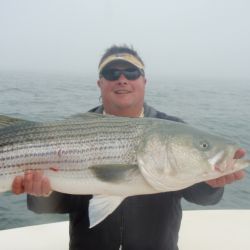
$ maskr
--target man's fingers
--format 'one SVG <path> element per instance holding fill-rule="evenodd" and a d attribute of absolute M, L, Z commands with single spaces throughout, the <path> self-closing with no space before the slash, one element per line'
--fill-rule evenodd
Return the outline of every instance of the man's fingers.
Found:
<path fill-rule="evenodd" d="M 23 176 L 16 176 L 12 184 L 12 192 L 16 194 L 20 194 L 24 193 L 24 188 L 23 184 L 24 178 Z"/>
<path fill-rule="evenodd" d="M 241 170 L 234 173 L 235 180 L 240 180 L 244 178 L 246 174 L 245 171 Z"/>
<path fill-rule="evenodd" d="M 29 194 L 32 194 L 33 190 L 33 172 L 31 171 L 26 171 L 24 175 L 24 191 Z"/>
<path fill-rule="evenodd" d="M 234 174 L 228 174 L 230 175 L 226 175 L 224 181 L 224 186 L 226 184 L 230 184 L 235 181 L 235 179 Z"/>
<path fill-rule="evenodd" d="M 223 187 L 225 185 L 226 181 L 226 177 L 224 176 L 221 177 L 216 179 L 215 178 L 215 183 L 214 187 Z"/>
<path fill-rule="evenodd" d="M 41 196 L 43 194 L 42 191 L 42 186 L 43 172 L 38 170 L 33 172 L 33 180 L 32 193 L 30 193 L 38 196 Z"/>
<path fill-rule="evenodd" d="M 41 188 L 42 186 L 42 195 L 45 196 L 49 196 L 51 193 L 52 192 L 49 180 L 46 176 L 43 176 L 42 183 Z"/>
<path fill-rule="evenodd" d="M 43 175 L 43 171 L 39 170 L 35 171 L 28 170 L 30 171 L 26 171 L 24 175 L 15 177 L 13 182 L 12 185 L 12 192 L 16 194 L 20 194 L 25 192 L 25 193 L 36 196 L 48 196 L 52 192 L 49 180 L 46 176 Z"/>
<path fill-rule="evenodd" d="M 241 148 L 239 149 L 235 152 L 234 159 L 239 159 L 245 156 L 246 152 L 244 149 Z"/>
<path fill-rule="evenodd" d="M 230 184 L 234 182 L 235 181 L 243 179 L 245 176 L 245 172 L 242 170 L 236 172 L 225 176 L 219 177 L 219 178 L 207 181 L 206 183 L 213 187 L 222 187 L 226 185 L 226 184 Z"/>

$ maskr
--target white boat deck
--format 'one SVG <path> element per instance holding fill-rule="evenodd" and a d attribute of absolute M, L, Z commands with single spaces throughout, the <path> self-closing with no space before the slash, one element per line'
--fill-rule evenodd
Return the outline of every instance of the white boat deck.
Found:
<path fill-rule="evenodd" d="M 184 211 L 182 224 L 179 239 L 179 250 L 246 250 L 250 249 L 250 210 L 201 210 L 199 211 Z M 35 226 L 31 226 L 0 231 L 0 249 L 5 250 L 67 250 L 69 238 L 68 233 L 68 222 L 59 222 L 57 223 L 46 224 Z"/>

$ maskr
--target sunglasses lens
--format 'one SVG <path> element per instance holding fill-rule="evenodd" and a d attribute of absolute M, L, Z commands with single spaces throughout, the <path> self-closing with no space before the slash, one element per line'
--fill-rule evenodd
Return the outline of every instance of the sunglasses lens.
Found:
<path fill-rule="evenodd" d="M 123 73 L 125 77 L 129 80 L 134 80 L 140 77 L 141 73 L 139 69 L 135 68 L 129 68 L 125 70 L 124 69 Z"/>
<path fill-rule="evenodd" d="M 127 78 L 125 79 L 131 80 L 135 80 L 141 76 L 142 74 L 142 73 L 139 69 L 135 68 L 128 68 L 123 70 L 111 68 L 107 68 L 109 69 L 104 69 L 101 74 L 105 79 L 111 81 L 118 80 L 122 74 Z"/>
<path fill-rule="evenodd" d="M 101 75 L 107 80 L 111 81 L 118 80 L 121 74 L 121 71 L 117 69 L 115 69 L 109 68 L 111 69 L 106 69 L 102 71 Z"/>

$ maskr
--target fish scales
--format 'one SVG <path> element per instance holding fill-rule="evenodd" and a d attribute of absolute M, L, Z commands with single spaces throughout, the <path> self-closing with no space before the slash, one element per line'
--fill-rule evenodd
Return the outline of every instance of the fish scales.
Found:
<path fill-rule="evenodd" d="M 66 125 L 59 122 L 44 124 L 22 124 L 21 132 L 15 127 L 14 136 L 11 128 L 5 131 L 4 137 L 0 136 L 1 142 L 11 144 L 10 146 L 2 146 L 1 150 L 2 152 L 0 160 L 4 163 L 4 175 L 20 173 L 20 167 L 24 170 L 31 169 L 46 169 L 53 164 L 61 164 L 60 170 L 68 169 L 67 165 L 71 165 L 70 169 L 72 169 L 72 165 L 77 165 L 79 170 L 84 167 L 88 167 L 92 164 L 97 164 L 114 161 L 115 162 L 135 162 L 134 156 L 128 153 L 128 151 L 134 143 L 135 138 L 139 138 L 137 134 L 134 125 L 131 127 L 131 124 L 118 121 L 111 123 L 106 120 L 86 122 L 80 121 L 75 122 L 66 122 Z M 106 141 L 109 141 L 109 145 L 105 146 Z M 78 149 L 85 146 L 83 145 L 87 145 L 85 149 Z M 28 139 L 32 136 L 32 140 Z M 60 158 L 57 154 L 61 154 Z M 134 131 L 131 133 L 131 129 Z"/>
<path fill-rule="evenodd" d="M 25 144 L 18 143 L 9 145 L 10 144 L 4 144 L 8 146 L 4 147 L 3 146 L 1 150 L 0 148 L 0 153 L 3 153 L 11 151 L 18 149 L 27 149 L 36 147 L 38 148 L 42 146 L 46 147 L 50 146 L 67 145 L 71 145 L 79 143 L 82 143 L 82 140 L 79 140 L 80 135 L 77 138 L 70 135 L 70 138 L 72 140 L 61 140 L 63 139 L 67 139 L 69 136 L 68 134 L 66 138 L 59 135 L 61 139 L 56 141 L 54 137 L 53 140 L 48 140 L 46 143 L 46 141 L 43 137 L 43 141 L 39 141 L 41 142 L 37 145 L 26 140 L 26 142 L 30 142 Z M 85 142 L 89 143 L 88 142 L 93 140 L 93 134 L 91 135 L 89 135 L 89 140 L 87 136 L 85 136 Z M 131 140 L 125 135 L 119 135 L 120 137 L 118 138 L 122 139 L 126 139 Z M 98 141 L 100 143 L 101 143 L 105 142 L 105 138 L 100 138 L 99 136 Z M 115 136 L 114 136 L 115 138 L 117 137 Z M 112 138 L 109 139 L 112 140 Z"/>
<path fill-rule="evenodd" d="M 42 125 L 34 123 L 30 124 L 27 124 L 27 126 L 23 125 L 19 131 L 17 126 L 13 126 L 1 131 L 0 136 L 1 140 L 0 142 L 0 146 L 11 143 L 15 143 L 25 141 L 35 141 L 39 139 L 44 140 L 51 140 L 57 137 L 60 137 L 65 139 L 70 136 L 72 137 L 76 136 L 93 136 L 96 132 L 101 133 L 109 133 L 111 129 L 113 133 L 117 132 L 120 135 L 125 134 L 127 137 L 131 130 L 132 124 L 127 122 L 128 123 L 115 122 L 111 124 L 103 119 L 104 120 L 100 125 L 99 122 L 91 123 L 88 122 L 84 123 L 80 123 L 66 122 L 66 124 L 58 123 L 60 122 L 50 123 L 42 126 Z M 122 127 L 122 133 L 120 132 Z"/>
<path fill-rule="evenodd" d="M 107 119 L 103 119 L 100 121 L 95 120 L 89 121 L 83 121 L 79 119 L 75 120 L 68 120 L 51 122 L 43 123 L 38 123 L 30 122 L 24 123 L 22 122 L 19 127 L 19 125 L 15 125 L 7 127 L 4 129 L 0 130 L 0 135 L 2 134 L 6 134 L 7 131 L 10 131 L 10 133 L 22 133 L 24 130 L 26 133 L 28 128 L 31 134 L 33 129 L 35 129 L 45 133 L 46 132 L 62 130 L 68 130 L 69 126 L 70 126 L 72 130 L 72 127 L 77 127 L 77 130 L 78 129 L 84 125 L 85 128 L 89 128 L 93 130 L 97 128 L 99 129 L 99 123 L 103 126 L 110 127 L 110 123 Z M 115 120 L 111 123 L 116 127 L 119 127 L 119 125 L 122 127 L 126 126 L 131 126 L 131 123 L 127 121 L 119 121 Z"/>
<path fill-rule="evenodd" d="M 90 148 L 89 144 L 90 145 L 97 141 L 93 140 L 82 140 L 75 143 L 73 142 L 68 144 L 59 142 L 53 145 L 47 144 L 39 146 L 39 144 L 33 145 L 29 145 L 28 149 L 24 147 L 20 149 L 21 148 L 13 149 L 7 149 L 7 151 L 1 154 L 0 161 L 6 161 L 10 160 L 14 162 L 23 158 L 29 159 L 33 156 L 37 158 L 43 158 L 47 156 L 52 155 L 58 156 L 58 154 L 69 155 L 75 155 L 79 154 L 83 155 L 87 153 L 90 153 L 97 150 L 111 152 L 115 148 L 120 148 L 123 150 L 124 145 L 120 144 L 116 145 L 113 140 L 110 140 L 110 145 L 96 144 Z M 127 139 L 128 147 L 132 146 L 132 141 Z M 120 139 L 119 139 L 121 143 L 125 139 Z M 84 149 L 84 145 L 89 145 Z M 47 149 L 50 148 L 50 151 Z"/>

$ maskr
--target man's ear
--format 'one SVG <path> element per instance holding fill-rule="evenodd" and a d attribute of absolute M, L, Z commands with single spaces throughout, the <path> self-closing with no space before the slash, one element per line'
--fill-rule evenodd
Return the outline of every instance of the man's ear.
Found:
<path fill-rule="evenodd" d="M 97 80 L 97 84 L 100 89 L 101 80 L 99 80 L 101 79 Z"/>

